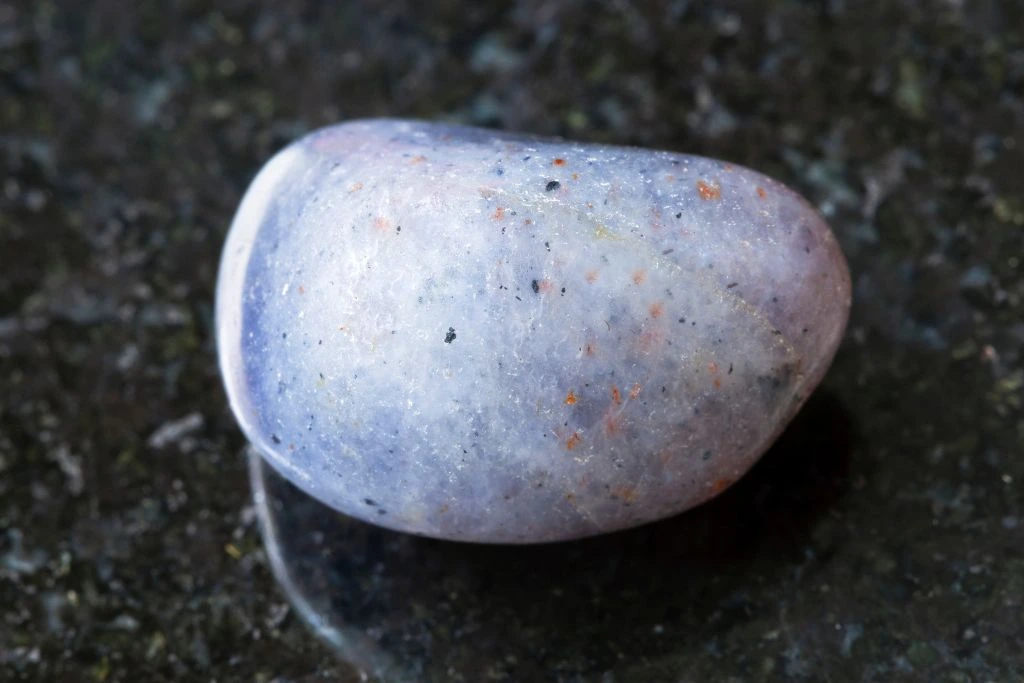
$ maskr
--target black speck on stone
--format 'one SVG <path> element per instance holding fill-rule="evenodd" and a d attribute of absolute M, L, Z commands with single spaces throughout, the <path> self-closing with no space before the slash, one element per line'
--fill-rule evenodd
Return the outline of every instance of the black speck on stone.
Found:
<path fill-rule="evenodd" d="M 281 443 L 281 439 L 275 434 L 271 434 L 271 439 L 274 444 L 279 444 Z"/>
<path fill-rule="evenodd" d="M 532 289 L 534 293 L 539 293 L 539 289 L 540 289 L 538 280 L 535 279 L 531 281 L 531 289 Z"/>
<path fill-rule="evenodd" d="M 375 501 L 369 498 L 364 498 L 364 503 L 370 506 L 376 506 L 377 504 Z"/>
<path fill-rule="evenodd" d="M 550 192 L 556 190 L 560 187 L 560 181 L 552 180 L 547 183 L 545 187 L 545 191 Z"/>
<path fill-rule="evenodd" d="M 444 339 L 444 343 L 451 344 L 455 340 L 457 336 L 453 327 L 449 327 L 446 335 Z"/>

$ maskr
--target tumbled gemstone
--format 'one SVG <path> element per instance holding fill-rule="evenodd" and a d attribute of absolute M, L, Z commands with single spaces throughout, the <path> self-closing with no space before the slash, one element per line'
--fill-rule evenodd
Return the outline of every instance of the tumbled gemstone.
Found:
<path fill-rule="evenodd" d="M 850 303 L 850 276 L 836 240 L 819 214 L 801 197 L 768 177 L 726 162 L 660 151 L 586 144 L 416 121 L 362 120 L 318 130 L 282 150 L 259 172 L 238 209 L 224 248 L 217 290 L 216 320 L 220 363 L 231 406 L 246 436 L 272 466 L 304 491 L 345 514 L 398 530 L 442 538 L 484 542 L 539 542 L 574 538 L 620 529 L 672 515 L 715 496 L 739 478 L 779 434 L 823 376 L 843 333 Z"/>

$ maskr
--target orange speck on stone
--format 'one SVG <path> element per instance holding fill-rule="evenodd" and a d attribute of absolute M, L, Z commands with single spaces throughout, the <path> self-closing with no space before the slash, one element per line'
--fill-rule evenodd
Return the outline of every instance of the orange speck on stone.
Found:
<path fill-rule="evenodd" d="M 697 183 L 697 190 L 702 200 L 716 200 L 721 198 L 721 188 L 716 184 L 710 184 L 701 179 Z"/>
<path fill-rule="evenodd" d="M 629 393 L 630 399 L 636 399 L 640 395 L 642 387 L 639 383 L 634 384 Z"/>
<path fill-rule="evenodd" d="M 612 386 L 611 393 L 612 398 L 613 402 L 617 405 L 621 405 L 621 394 L 617 386 Z"/>
<path fill-rule="evenodd" d="M 566 163 L 564 159 L 562 158 L 555 158 L 553 161 L 553 165 L 558 166 L 562 166 Z"/>
<path fill-rule="evenodd" d="M 577 398 L 573 391 L 570 390 L 567 394 L 564 402 L 568 405 L 573 405 L 577 403 Z"/>
<path fill-rule="evenodd" d="M 575 432 L 566 440 L 566 448 L 569 450 L 573 450 L 582 442 L 582 438 L 579 432 Z"/>
<path fill-rule="evenodd" d="M 612 496 L 628 504 L 635 502 L 637 495 L 636 491 L 633 487 L 625 486 L 615 488 L 611 492 Z"/>
<path fill-rule="evenodd" d="M 673 174 L 667 174 L 664 179 L 668 182 L 674 182 L 676 178 Z"/>
<path fill-rule="evenodd" d="M 439 514 L 443 514 L 449 511 L 449 506 L 446 502 L 446 504 L 442 504 L 439 509 Z"/>
<path fill-rule="evenodd" d="M 652 213 L 652 218 L 650 224 L 652 230 L 658 231 L 664 227 L 663 225 L 662 214 L 659 209 L 654 209 Z"/>
<path fill-rule="evenodd" d="M 574 172 L 571 176 L 574 181 L 578 180 L 579 178 L 579 174 Z"/>
<path fill-rule="evenodd" d="M 409 163 L 414 165 L 422 163 L 426 161 L 426 157 L 422 155 L 417 155 L 411 159 Z"/>
<path fill-rule="evenodd" d="M 298 291 L 300 295 L 305 294 L 305 288 L 303 285 L 299 285 L 298 290 Z"/>
<path fill-rule="evenodd" d="M 766 199 L 767 195 L 766 191 L 761 187 L 757 187 L 756 190 L 758 197 L 763 200 Z"/>
<path fill-rule="evenodd" d="M 496 208 L 496 209 L 492 217 L 496 220 L 500 220 L 504 218 L 505 212 L 505 208 L 500 206 Z"/>
<path fill-rule="evenodd" d="M 595 270 L 590 270 L 585 274 L 585 278 L 588 283 L 592 283 L 596 281 L 598 277 L 598 272 Z"/>
<path fill-rule="evenodd" d="M 661 330 L 653 329 L 645 331 L 638 335 L 637 346 L 640 351 L 647 352 L 664 342 L 665 336 Z"/>
<path fill-rule="evenodd" d="M 584 347 L 584 354 L 587 356 L 592 357 L 596 355 L 596 345 L 592 343 L 587 343 Z"/>
<path fill-rule="evenodd" d="M 361 182 L 357 182 L 353 184 L 352 184 L 349 189 L 350 192 L 355 192 L 361 190 L 364 186 L 365 185 Z"/>
<path fill-rule="evenodd" d="M 632 279 L 635 284 L 640 285 L 645 281 L 647 276 L 645 270 L 638 270 L 633 273 Z"/>
<path fill-rule="evenodd" d="M 717 375 L 719 368 L 716 362 L 713 361 L 708 364 L 708 368 L 709 372 L 713 375 Z M 715 376 L 713 380 L 713 384 L 716 389 L 720 389 L 722 385 L 722 381 L 719 376 Z"/>
<path fill-rule="evenodd" d="M 382 232 L 386 231 L 390 228 L 391 224 L 390 220 L 384 217 L 379 216 L 374 219 L 373 224 L 374 229 Z"/>
<path fill-rule="evenodd" d="M 546 279 L 538 281 L 538 292 L 548 292 L 552 290 L 553 286 L 552 281 Z"/>
<path fill-rule="evenodd" d="M 606 433 L 610 436 L 614 436 L 620 433 L 621 429 L 621 425 L 616 416 L 610 414 L 605 416 L 604 423 Z"/>
<path fill-rule="evenodd" d="M 649 313 L 652 318 L 658 318 L 662 316 L 664 312 L 664 305 L 660 302 L 654 302 L 649 308 Z"/>
<path fill-rule="evenodd" d="M 713 493 L 716 494 L 720 493 L 730 486 L 733 483 L 731 479 L 725 478 L 720 478 L 715 480 L 711 486 Z"/>

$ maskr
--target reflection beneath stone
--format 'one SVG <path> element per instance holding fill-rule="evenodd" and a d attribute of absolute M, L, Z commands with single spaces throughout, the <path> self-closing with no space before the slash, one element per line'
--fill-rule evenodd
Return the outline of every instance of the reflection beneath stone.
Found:
<path fill-rule="evenodd" d="M 841 407 L 825 393 L 814 397 L 783 437 L 747 477 L 717 499 L 691 512 L 637 529 L 574 542 L 527 546 L 493 546 L 446 542 L 394 532 L 345 517 L 301 492 L 265 465 L 253 450 L 249 456 L 256 504 L 273 570 L 296 608 L 320 636 L 357 667 L 386 681 L 482 680 L 488 677 L 511 680 L 594 680 L 609 672 L 617 680 L 656 680 L 683 672 L 689 654 L 703 651 L 764 612 L 774 614 L 779 606 L 764 599 L 776 593 L 785 601 L 796 567 L 806 563 L 812 527 L 845 491 L 850 429 Z"/>

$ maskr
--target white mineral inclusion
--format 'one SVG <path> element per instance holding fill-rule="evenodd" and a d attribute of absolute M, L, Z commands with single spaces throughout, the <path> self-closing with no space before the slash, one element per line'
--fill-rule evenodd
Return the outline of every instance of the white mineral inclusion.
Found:
<path fill-rule="evenodd" d="M 515 543 L 566 540 L 628 527 L 677 513 L 715 496 L 742 475 L 778 435 L 825 373 L 844 330 L 850 302 L 850 279 L 842 253 L 823 219 L 800 196 L 761 174 L 720 161 L 659 151 L 585 144 L 415 121 L 363 119 L 313 132 L 278 154 L 260 172 L 242 201 L 224 247 L 217 290 L 216 316 L 220 364 L 232 408 L 248 438 L 272 466 L 302 489 L 343 513 L 394 529 L 447 539 Z"/>

